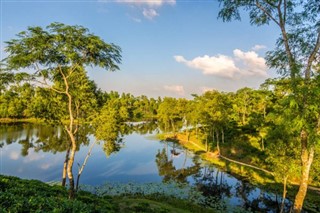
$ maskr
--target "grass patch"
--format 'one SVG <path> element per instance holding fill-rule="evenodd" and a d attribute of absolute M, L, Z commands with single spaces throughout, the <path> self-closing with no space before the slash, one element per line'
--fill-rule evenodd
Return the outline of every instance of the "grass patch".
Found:
<path fill-rule="evenodd" d="M 0 118 L 0 123 L 43 123 L 44 121 L 40 119 L 34 118 L 19 118 L 21 119 L 13 118 Z"/>
<path fill-rule="evenodd" d="M 149 195 L 108 196 L 110 195 L 99 196 L 90 192 L 82 191 L 78 192 L 75 200 L 69 200 L 66 188 L 56 185 L 50 185 L 37 180 L 24 180 L 16 177 L 0 175 L 0 212 L 107 212 L 109 213 L 118 212 L 122 213 L 133 212 L 166 213 L 199 212 L 218 212 L 211 209 L 202 207 L 186 200 L 183 200 L 158 194 Z"/>

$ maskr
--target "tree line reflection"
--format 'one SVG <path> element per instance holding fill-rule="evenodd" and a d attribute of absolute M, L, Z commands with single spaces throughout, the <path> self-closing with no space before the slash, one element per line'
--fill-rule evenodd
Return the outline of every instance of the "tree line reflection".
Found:
<path fill-rule="evenodd" d="M 206 198 L 204 205 L 216 207 L 217 203 L 223 203 L 228 201 L 236 205 L 242 206 L 244 209 L 256 212 L 278 211 L 280 205 L 281 199 L 276 196 L 254 186 L 248 180 L 236 179 L 212 166 L 205 165 L 198 156 L 179 146 L 179 144 L 173 142 L 163 141 L 163 148 L 159 149 L 155 157 L 155 161 L 158 171 L 159 176 L 161 176 L 164 183 L 172 181 L 184 184 L 193 184 Z M 64 153 L 68 148 L 66 132 L 62 128 L 55 126 L 39 124 L 17 123 L 19 124 L 0 124 L 0 134 L 1 148 L 10 144 L 17 143 L 21 145 L 21 156 L 27 156 L 32 148 L 36 152 Z M 111 138 L 107 141 L 101 141 L 100 144 L 107 157 L 113 153 L 120 151 L 125 143 L 124 136 L 136 133 L 144 135 L 153 133 L 161 130 L 156 122 L 148 122 L 135 124 L 131 123 L 124 123 L 119 127 L 119 131 Z M 82 142 L 77 151 L 82 147 L 89 146 L 90 140 L 94 132 L 93 126 L 84 125 L 79 127 L 76 137 Z M 286 208 L 288 210 L 291 204 L 288 200 Z M 179 158 L 180 165 L 176 164 Z M 192 161 L 187 163 L 188 159 Z"/>

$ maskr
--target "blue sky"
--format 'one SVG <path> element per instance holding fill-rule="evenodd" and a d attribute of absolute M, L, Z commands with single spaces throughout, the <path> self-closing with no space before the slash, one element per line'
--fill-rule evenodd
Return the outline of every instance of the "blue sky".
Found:
<path fill-rule="evenodd" d="M 267 78 L 275 76 L 274 71 L 268 70 L 264 63 L 265 52 L 272 49 L 279 34 L 278 30 L 273 26 L 254 27 L 249 24 L 248 18 L 245 13 L 241 22 L 237 21 L 225 23 L 218 19 L 219 3 L 215 0 L 206 1 L 186 0 L 156 0 L 152 1 L 124 0 L 105 1 L 101 0 L 76 1 L 38 0 L 29 1 L 20 0 L 1 0 L 1 58 L 5 57 L 3 42 L 12 39 L 16 34 L 30 26 L 45 26 L 53 22 L 60 22 L 71 25 L 82 25 L 107 42 L 115 43 L 122 48 L 122 63 L 119 71 L 111 73 L 97 68 L 88 68 L 89 76 L 104 90 L 109 91 L 129 92 L 135 95 L 146 95 L 150 97 L 164 96 L 183 97 L 190 98 L 190 94 L 200 94 L 207 89 L 217 89 L 221 91 L 234 91 L 244 86 L 256 88 Z"/>

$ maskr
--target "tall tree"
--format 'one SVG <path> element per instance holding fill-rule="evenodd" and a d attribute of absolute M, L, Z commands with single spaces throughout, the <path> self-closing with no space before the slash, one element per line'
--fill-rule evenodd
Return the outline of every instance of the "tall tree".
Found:
<path fill-rule="evenodd" d="M 72 170 L 77 146 L 75 134 L 79 130 L 76 121 L 84 114 L 80 112 L 81 106 L 80 99 L 84 99 L 86 95 L 86 88 L 89 83 L 85 71 L 85 66 L 97 66 L 112 71 L 119 70 L 117 64 L 121 62 L 121 51 L 118 46 L 104 42 L 101 38 L 89 32 L 89 30 L 81 26 L 71 26 L 60 23 L 52 23 L 44 29 L 41 27 L 30 27 L 25 31 L 19 33 L 16 38 L 6 42 L 7 45 L 5 49 L 9 56 L 3 60 L 9 70 L 29 69 L 34 80 L 39 82 L 42 86 L 55 94 L 55 98 L 61 103 L 58 109 L 57 113 L 62 114 L 62 116 L 47 117 L 47 119 L 54 119 L 62 123 L 63 120 L 68 120 L 68 125 L 63 125 L 69 137 L 70 149 L 70 154 L 67 166 L 67 171 L 69 182 L 70 192 L 69 197 L 74 198 L 74 178 Z"/>
<path fill-rule="evenodd" d="M 313 161 L 315 148 L 316 144 L 319 143 L 320 115 L 319 103 L 315 103 L 314 96 L 317 90 L 315 87 L 319 73 L 315 69 L 319 67 L 320 29 L 320 9 L 318 0 L 310 0 L 306 1 L 296 0 L 239 0 L 235 1 L 223 0 L 219 0 L 222 5 L 222 9 L 219 13 L 219 17 L 225 21 L 240 20 L 240 8 L 249 12 L 250 20 L 251 24 L 258 26 L 273 23 L 280 31 L 280 36 L 276 44 L 276 49 L 267 53 L 267 62 L 270 67 L 278 69 L 280 74 L 290 77 L 290 91 L 286 96 L 289 113 L 288 119 L 292 119 L 298 129 L 296 134 L 300 137 L 301 178 L 300 186 L 294 202 L 294 212 L 301 212 L 308 185 L 310 168 Z"/>

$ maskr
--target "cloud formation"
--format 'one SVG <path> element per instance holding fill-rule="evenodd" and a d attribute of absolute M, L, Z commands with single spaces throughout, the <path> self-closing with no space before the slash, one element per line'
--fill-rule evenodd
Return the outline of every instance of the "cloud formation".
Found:
<path fill-rule="evenodd" d="M 244 52 L 238 49 L 234 49 L 233 53 L 236 59 L 237 60 L 243 63 L 244 66 L 243 73 L 247 75 L 255 75 L 266 76 L 267 74 L 266 75 L 267 68 L 265 59 L 261 57 L 259 57 L 257 53 L 253 51 Z"/>
<path fill-rule="evenodd" d="M 182 63 L 186 65 L 191 68 L 199 70 L 205 75 L 212 75 L 227 78 L 233 78 L 236 76 L 254 76 L 267 77 L 267 67 L 265 63 L 265 59 L 258 56 L 257 52 L 251 51 L 245 52 L 238 49 L 233 50 L 233 57 L 228 56 L 220 54 L 216 56 L 210 56 L 206 55 L 197 57 L 191 60 L 187 60 L 182 56 L 178 55 L 174 57 L 177 62 Z"/>
<path fill-rule="evenodd" d="M 171 5 L 171 6 L 176 4 L 176 0 L 116 0 L 117 2 L 122 3 L 128 4 L 130 5 L 134 5 L 142 9 L 142 15 L 146 18 L 150 20 L 152 20 L 156 17 L 159 16 L 157 9 L 164 5 Z M 104 0 L 99 0 L 102 1 Z"/>
<path fill-rule="evenodd" d="M 174 92 L 174 93 L 179 95 L 183 95 L 185 94 L 184 87 L 180 85 L 165 85 L 164 88 L 166 91 Z"/>
<path fill-rule="evenodd" d="M 173 5 L 177 2 L 174 0 L 117 0 L 117 2 L 131 4 L 138 5 L 142 5 L 150 7 L 159 7 L 165 4 Z"/>
<path fill-rule="evenodd" d="M 192 68 L 196 69 L 201 70 L 203 74 L 208 75 L 215 75 L 225 77 L 233 77 L 234 73 L 239 71 L 239 69 L 235 66 L 234 61 L 230 57 L 222 55 L 214 56 L 211 57 L 207 55 L 203 55 L 205 56 L 200 57 L 202 56 L 197 57 L 192 60 L 188 61 L 182 56 L 174 56 L 176 61 L 180 63 L 183 63 Z"/>
<path fill-rule="evenodd" d="M 153 8 L 149 8 L 147 9 L 145 8 L 144 7 L 143 12 L 144 17 L 145 17 L 150 20 L 152 20 L 154 17 L 159 16 L 159 15 L 156 10 L 152 9 Z"/>
<path fill-rule="evenodd" d="M 267 47 L 264 45 L 256 45 L 253 47 L 252 48 L 253 51 L 258 51 L 262 49 L 266 49 Z"/>
<path fill-rule="evenodd" d="M 20 155 L 17 151 L 11 151 L 9 154 L 9 158 L 12 160 L 18 160 Z"/>

